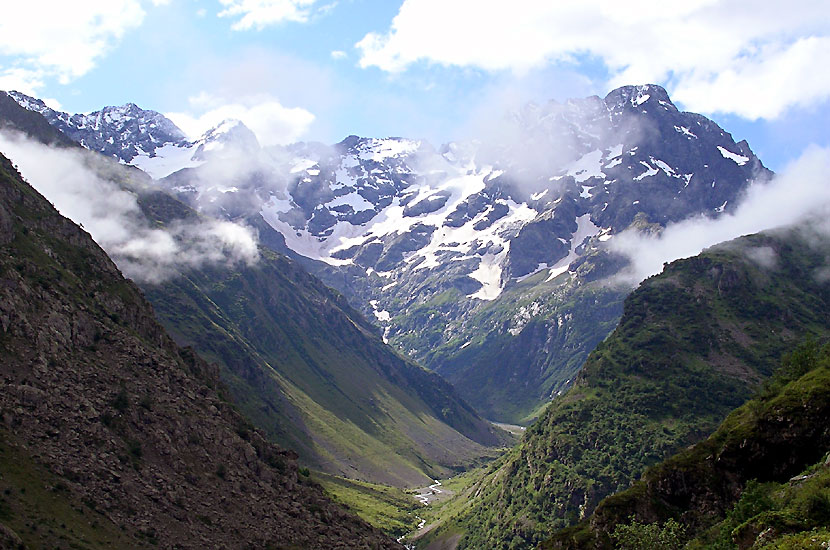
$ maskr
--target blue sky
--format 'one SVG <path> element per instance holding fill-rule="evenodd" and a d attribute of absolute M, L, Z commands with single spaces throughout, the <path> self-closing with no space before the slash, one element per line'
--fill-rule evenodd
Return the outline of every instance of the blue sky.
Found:
<path fill-rule="evenodd" d="M 825 69 L 830 53 L 830 8 L 825 1 L 711 0 L 631 0 L 625 3 L 596 0 L 569 3 L 546 0 L 515 0 L 509 3 L 460 0 L 126 0 L 62 2 L 37 0 L 4 8 L 0 24 L 0 89 L 16 89 L 53 101 L 69 112 L 84 112 L 129 101 L 167 114 L 185 130 L 195 134 L 226 115 L 241 118 L 267 143 L 283 143 L 303 139 L 334 143 L 349 134 L 421 137 L 437 143 L 473 136 L 481 122 L 526 102 L 605 94 L 617 85 L 653 82 L 664 85 L 681 108 L 707 114 L 739 139 L 746 139 L 768 167 L 779 170 L 811 144 L 830 145 L 830 72 Z"/>

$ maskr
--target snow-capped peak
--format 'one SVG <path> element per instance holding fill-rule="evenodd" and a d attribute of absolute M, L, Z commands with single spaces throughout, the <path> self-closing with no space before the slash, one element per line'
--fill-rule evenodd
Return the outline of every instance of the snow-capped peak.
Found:
<path fill-rule="evenodd" d="M 605 97 L 605 103 L 610 107 L 612 111 L 626 108 L 642 109 L 644 104 L 655 105 L 661 105 L 667 109 L 676 111 L 677 109 L 671 101 L 665 89 L 661 86 L 653 84 L 623 86 L 612 91 Z"/>
<path fill-rule="evenodd" d="M 240 119 L 226 119 L 204 133 L 201 139 L 205 141 L 216 138 L 221 135 L 229 133 L 235 130 L 239 126 L 245 127 L 247 129 Z"/>
<path fill-rule="evenodd" d="M 198 147 L 193 158 L 197 160 L 205 160 L 207 156 L 219 153 L 225 154 L 250 153 L 258 151 L 260 146 L 255 134 L 241 121 L 237 119 L 226 119 L 207 131 L 194 143 Z"/>

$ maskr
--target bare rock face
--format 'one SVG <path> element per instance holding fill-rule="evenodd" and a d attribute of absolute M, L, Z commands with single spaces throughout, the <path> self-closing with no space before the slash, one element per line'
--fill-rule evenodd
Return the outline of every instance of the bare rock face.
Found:
<path fill-rule="evenodd" d="M 152 540 L 158 548 L 400 548 L 396 543 L 327 500 L 319 488 L 298 471 L 295 453 L 277 448 L 256 432 L 224 398 L 216 371 L 190 350 L 178 348 L 155 320 L 152 309 L 135 286 L 122 277 L 113 263 L 85 232 L 61 216 L 19 176 L 5 158 L 0 158 L 0 417 L 0 441 L 61 480 L 68 501 L 85 503 L 139 547 Z M 4 527 L 0 535 L 16 544 L 40 546 L 49 532 L 43 529 L 23 532 Z M 72 528 L 65 525 L 50 530 L 55 537 Z"/>

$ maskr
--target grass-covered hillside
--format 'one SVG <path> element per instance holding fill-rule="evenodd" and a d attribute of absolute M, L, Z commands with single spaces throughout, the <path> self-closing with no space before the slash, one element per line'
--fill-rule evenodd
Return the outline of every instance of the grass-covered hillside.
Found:
<path fill-rule="evenodd" d="M 603 497 L 625 488 L 638 479 L 644 469 L 712 432 L 729 412 L 750 397 L 777 366 L 783 353 L 790 351 L 805 334 L 825 334 L 830 327 L 830 284 L 821 274 L 827 263 L 827 249 L 797 231 L 750 236 L 708 250 L 696 257 L 671 263 L 661 274 L 646 281 L 626 299 L 623 316 L 617 329 L 590 355 L 572 388 L 564 396 L 554 399 L 537 422 L 529 428 L 522 443 L 496 464 L 489 475 L 482 479 L 466 511 L 446 522 L 429 540 L 461 533 L 459 548 L 531 548 L 558 530 L 588 516 Z"/>
<path fill-rule="evenodd" d="M 758 395 L 731 414 L 709 438 L 646 471 L 642 479 L 629 489 L 604 500 L 589 521 L 559 533 L 546 544 L 545 548 L 617 548 L 621 533 L 632 531 L 639 533 L 639 544 L 628 544 L 634 548 L 646 548 L 647 539 L 642 533 L 666 531 L 666 525 L 673 521 L 680 527 L 674 539 L 675 548 L 732 550 L 753 548 L 826 548 L 830 537 L 830 356 L 830 346 L 818 347 L 813 340 L 786 357 L 780 370 Z"/>
<path fill-rule="evenodd" d="M 547 272 L 543 271 L 506 289 L 499 299 L 482 306 L 470 316 L 454 339 L 427 352 L 424 361 L 452 383 L 462 395 L 488 418 L 505 422 L 526 424 L 533 420 L 552 396 L 566 389 L 590 351 L 614 329 L 622 312 L 622 302 L 629 289 L 610 286 L 602 281 L 593 281 L 584 272 L 594 267 L 591 259 L 577 269 L 578 277 L 566 275 L 547 281 Z M 456 301 L 451 297 L 443 304 L 434 299 L 414 309 L 423 319 L 432 316 L 443 317 L 445 309 L 454 307 Z M 408 323 L 417 323 L 417 319 L 409 318 Z"/>

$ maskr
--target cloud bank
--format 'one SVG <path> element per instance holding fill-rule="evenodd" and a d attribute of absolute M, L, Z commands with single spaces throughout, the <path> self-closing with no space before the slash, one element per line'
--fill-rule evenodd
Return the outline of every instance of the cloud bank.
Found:
<path fill-rule="evenodd" d="M 666 84 L 673 96 L 691 110 L 708 113 L 729 112 L 751 119 L 779 117 L 787 108 L 830 98 L 830 73 L 819 69 L 830 54 L 830 9 L 825 2 L 798 0 L 784 3 L 773 0 L 661 0 L 554 2 L 547 0 L 524 0 L 512 3 L 465 0 L 405 0 L 387 32 L 368 34 L 356 45 L 361 54 L 360 65 L 397 73 L 418 62 L 521 73 L 550 63 L 575 64 L 586 60 L 603 62 L 610 74 L 609 88 L 631 83 L 652 82 Z"/>
<path fill-rule="evenodd" d="M 151 227 L 139 208 L 136 195 L 98 176 L 89 166 L 82 151 L 50 148 L 15 135 L 0 134 L 0 151 L 15 163 L 26 180 L 50 201 L 64 216 L 81 225 L 110 256 L 126 276 L 143 283 L 158 283 L 175 276 L 181 271 L 198 268 L 206 264 L 231 265 L 241 262 L 252 265 L 258 258 L 257 242 L 253 231 L 248 227 L 227 221 L 200 219 L 193 221 L 179 221 L 162 228 Z"/>
<path fill-rule="evenodd" d="M 830 238 L 830 149 L 811 146 L 802 156 L 769 182 L 753 184 L 734 213 L 721 216 L 715 220 L 702 217 L 693 218 L 667 226 L 658 236 L 646 236 L 630 230 L 615 236 L 609 242 L 611 249 L 628 257 L 632 263 L 620 278 L 625 282 L 634 284 L 663 270 L 663 263 L 698 254 L 706 248 L 744 235 L 812 220 L 811 229 Z M 760 265 L 773 260 L 760 254 L 755 259 Z"/>

